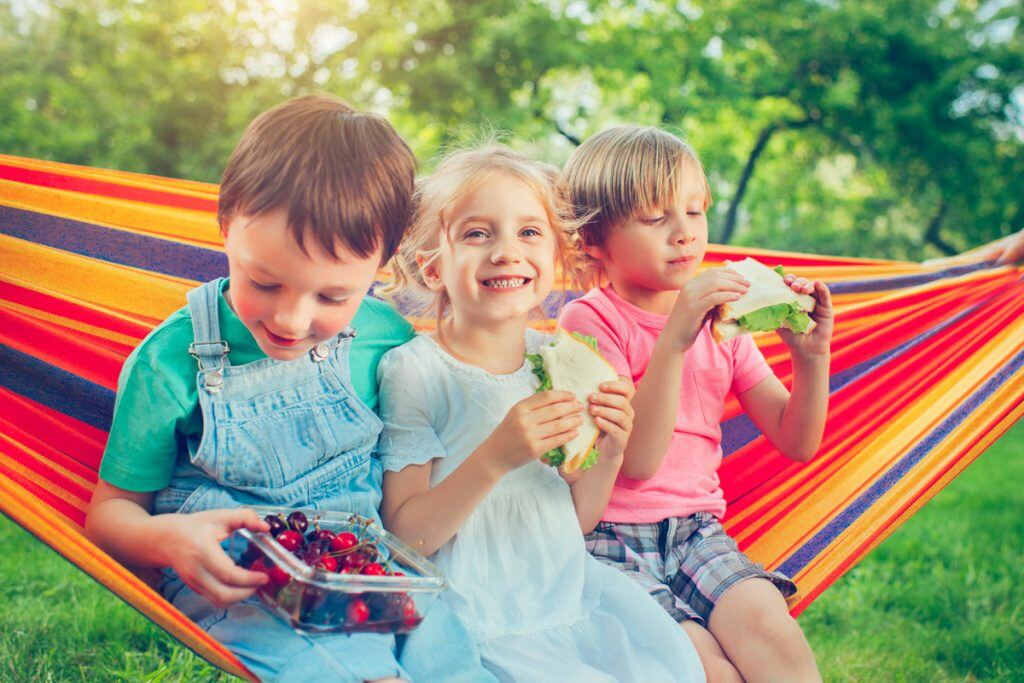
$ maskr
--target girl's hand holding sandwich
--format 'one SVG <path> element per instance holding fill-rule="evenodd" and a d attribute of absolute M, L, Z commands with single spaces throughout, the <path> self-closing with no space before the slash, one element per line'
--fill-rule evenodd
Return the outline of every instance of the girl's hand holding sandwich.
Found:
<path fill-rule="evenodd" d="M 589 396 L 589 413 L 602 433 L 597 442 L 597 447 L 602 459 L 620 457 L 626 446 L 633 426 L 634 410 L 631 401 L 635 392 L 635 387 L 629 379 L 621 377 L 618 381 L 601 383 L 600 391 Z"/>
<path fill-rule="evenodd" d="M 812 330 L 804 334 L 797 334 L 785 328 L 779 328 L 778 333 L 793 354 L 806 357 L 828 355 L 834 326 L 834 312 L 829 289 L 823 282 L 807 280 L 788 273 L 783 280 L 796 294 L 808 294 L 813 296 L 816 302 L 814 310 L 809 315 L 816 325 Z"/>
<path fill-rule="evenodd" d="M 509 411 L 504 419 L 473 454 L 482 454 L 489 466 L 497 468 L 495 472 L 498 476 L 503 476 L 509 472 L 537 459 L 552 449 L 560 447 L 575 437 L 582 422 L 582 406 L 569 391 L 550 390 L 537 393 L 518 402 Z"/>

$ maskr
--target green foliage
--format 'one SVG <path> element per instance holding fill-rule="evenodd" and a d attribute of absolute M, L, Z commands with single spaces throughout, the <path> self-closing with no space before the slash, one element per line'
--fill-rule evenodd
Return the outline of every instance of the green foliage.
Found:
<path fill-rule="evenodd" d="M 254 115 L 292 95 L 323 89 L 390 116 L 430 169 L 432 155 L 489 133 L 554 163 L 561 163 L 578 141 L 617 121 L 660 125 L 687 136 L 703 156 L 717 200 L 710 217 L 713 235 L 745 244 L 794 250 L 917 259 L 985 242 L 1024 226 L 1024 45 L 1021 0 L 937 3 L 932 0 L 837 2 L 765 0 L 649 0 L 643 3 L 554 0 L 382 0 L 371 2 L 230 0 L 145 3 L 128 0 L 0 4 L 0 152 L 215 181 L 244 126 Z"/>

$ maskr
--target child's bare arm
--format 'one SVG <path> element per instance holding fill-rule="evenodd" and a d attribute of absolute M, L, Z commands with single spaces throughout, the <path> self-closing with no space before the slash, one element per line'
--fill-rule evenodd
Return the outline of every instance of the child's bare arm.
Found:
<path fill-rule="evenodd" d="M 738 396 L 740 403 L 772 444 L 791 460 L 806 462 L 812 458 L 820 446 L 826 420 L 829 396 L 828 383 L 830 358 L 829 347 L 833 326 L 833 313 L 829 291 L 823 283 L 811 283 L 788 274 L 785 281 L 797 292 L 814 294 L 818 304 L 812 316 L 817 324 L 811 334 L 797 335 L 782 329 L 778 332 L 791 350 L 794 376 L 791 395 L 780 380 L 773 375 Z"/>
<path fill-rule="evenodd" d="M 172 567 L 188 586 L 217 606 L 226 606 L 248 597 L 268 579 L 265 574 L 246 570 L 235 565 L 219 545 L 233 530 L 244 527 L 254 531 L 265 531 L 268 527 L 254 511 L 240 508 L 215 510 L 185 515 L 179 514 L 151 515 L 149 511 L 153 496 L 151 492 L 132 492 L 99 480 L 87 513 L 85 532 L 88 538 L 120 562 L 139 568 Z"/>
<path fill-rule="evenodd" d="M 449 475 L 434 487 L 430 487 L 431 464 L 408 466 L 397 472 L 385 472 L 381 513 L 386 529 L 423 554 L 430 556 L 453 537 L 464 522 L 505 474 L 538 458 L 548 451 L 564 444 L 576 435 L 581 419 L 579 413 L 581 408 L 569 391 L 548 391 L 535 394 L 517 403 L 494 432 Z"/>
<path fill-rule="evenodd" d="M 597 443 L 599 454 L 597 462 L 585 473 L 576 472 L 565 476 L 570 485 L 576 512 L 582 532 L 586 534 L 592 532 L 600 520 L 606 508 L 623 459 L 623 450 L 631 432 L 634 416 L 634 409 L 630 401 L 634 393 L 633 383 L 624 376 L 617 381 L 603 384 L 600 392 L 591 396 L 588 409 L 594 417 L 596 423 L 603 433 Z"/>
<path fill-rule="evenodd" d="M 628 477 L 634 479 L 648 479 L 654 476 L 660 467 L 672 436 L 678 411 L 685 353 L 694 343 L 710 311 L 720 304 L 735 300 L 748 289 L 749 283 L 736 272 L 726 268 L 714 268 L 692 279 L 681 291 L 664 329 L 654 347 L 648 367 L 632 401 L 636 416 L 633 432 L 626 450 L 622 471 Z"/>

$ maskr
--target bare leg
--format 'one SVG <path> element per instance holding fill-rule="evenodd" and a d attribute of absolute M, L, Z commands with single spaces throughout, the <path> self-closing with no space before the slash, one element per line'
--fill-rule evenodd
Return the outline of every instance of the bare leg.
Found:
<path fill-rule="evenodd" d="M 804 681 L 818 683 L 822 680 L 809 645 L 801 629 L 789 614 L 785 601 L 776 587 L 768 579 L 755 578 L 745 580 L 731 587 L 716 604 L 709 621 L 709 630 L 743 678 L 752 683 L 794 683 Z"/>
<path fill-rule="evenodd" d="M 726 656 L 720 645 L 709 631 L 694 621 L 688 620 L 682 623 L 682 627 L 692 641 L 704 668 L 708 683 L 743 683 L 742 677 Z"/>

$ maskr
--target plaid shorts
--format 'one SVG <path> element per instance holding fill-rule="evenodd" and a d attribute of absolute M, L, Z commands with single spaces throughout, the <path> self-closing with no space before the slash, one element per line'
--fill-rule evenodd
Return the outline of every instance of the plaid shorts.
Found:
<path fill-rule="evenodd" d="M 634 524 L 601 522 L 594 531 L 586 536 L 586 546 L 589 552 L 601 561 L 627 573 L 652 595 L 677 622 L 693 620 L 705 627 L 716 603 L 734 584 L 749 578 L 763 578 L 772 582 L 787 599 L 797 592 L 796 584 L 780 572 L 769 572 L 742 553 L 733 539 L 725 532 L 718 519 L 710 513 L 700 512 L 687 517 L 670 518 L 657 523 Z"/>

